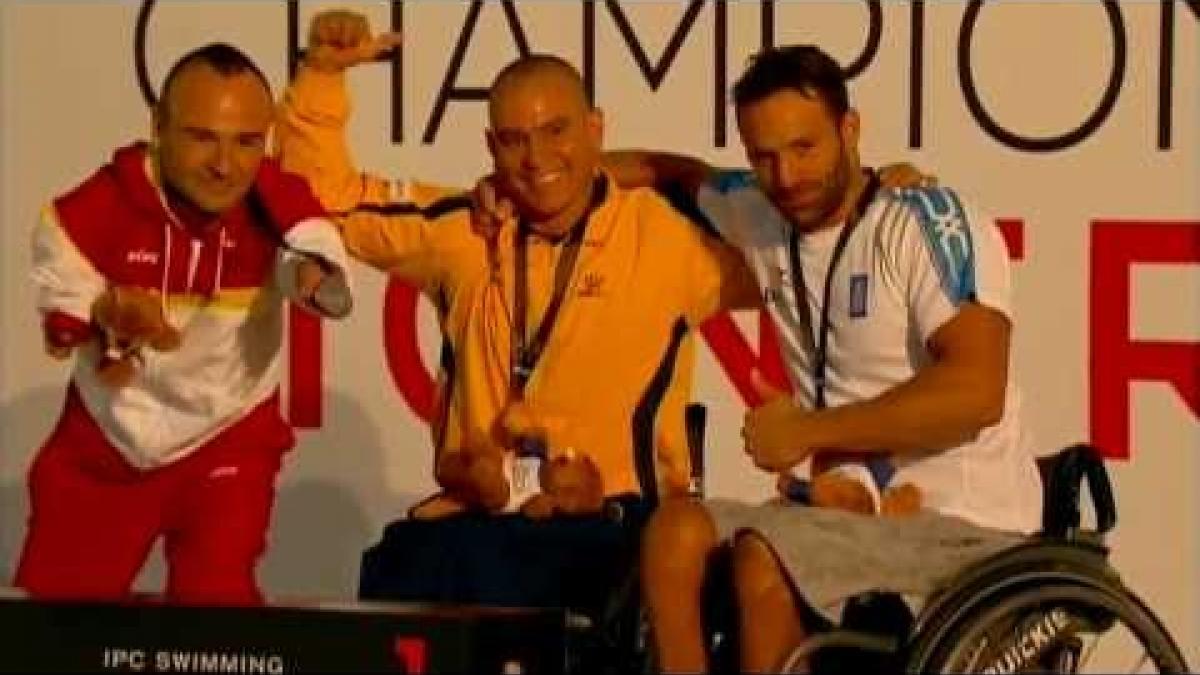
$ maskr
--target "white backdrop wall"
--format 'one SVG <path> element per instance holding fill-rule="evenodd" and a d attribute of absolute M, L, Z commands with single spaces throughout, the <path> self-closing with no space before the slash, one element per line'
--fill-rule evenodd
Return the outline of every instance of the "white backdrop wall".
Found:
<path fill-rule="evenodd" d="M 472 31 L 468 2 L 351 3 L 381 27 L 402 16 L 406 36 L 399 79 L 385 63 L 362 68 L 351 76 L 357 111 L 350 134 L 360 162 L 370 169 L 463 186 L 489 167 L 482 141 L 484 106 L 474 101 L 449 99 L 439 125 L 430 123 L 444 81 L 457 88 L 482 87 L 517 51 L 516 25 L 531 50 L 557 53 L 582 66 L 593 43 L 595 100 L 606 112 L 608 146 L 668 147 L 727 165 L 743 164 L 730 111 L 724 110 L 724 143 L 719 138 L 718 73 L 730 84 L 761 42 L 764 12 L 773 17 L 775 43 L 814 41 L 847 63 L 866 55 L 851 88 L 864 117 L 863 150 L 867 161 L 911 160 L 1005 220 L 1019 253 L 1014 263 L 1018 322 L 1015 359 L 1034 432 L 1045 450 L 1090 438 L 1120 457 L 1112 462 L 1122 517 L 1113 540 L 1115 565 L 1176 632 L 1191 662 L 1200 664 L 1200 432 L 1200 181 L 1197 26 L 1200 2 L 990 2 L 979 12 L 963 2 L 733 2 L 701 2 L 673 61 L 661 60 L 689 5 L 678 2 L 516 2 L 510 18 L 500 1 L 482 4 Z M 295 13 L 302 33 L 310 14 L 329 3 L 237 2 L 9 2 L 0 3 L 0 145 L 4 157 L 0 190 L 0 306 L 6 331 L 0 351 L 0 562 L 8 573 L 15 562 L 27 512 L 23 472 L 56 416 L 68 370 L 42 356 L 28 279 L 28 234 L 41 202 L 83 179 L 119 145 L 149 133 L 149 114 L 137 80 L 139 63 L 154 89 L 174 58 L 209 40 L 234 42 L 256 58 L 279 91 L 287 81 L 289 13 Z M 386 279 L 362 268 L 358 311 L 348 324 L 324 328 L 324 349 L 304 361 L 322 384 L 297 386 L 294 399 L 320 403 L 321 420 L 311 417 L 283 478 L 263 579 L 271 595 L 353 596 L 359 554 L 395 516 L 431 488 L 426 427 L 401 394 L 413 372 L 391 372 L 384 335 Z M 768 489 L 736 445 L 743 402 L 718 350 L 706 349 L 701 357 L 696 398 L 710 404 L 709 489 L 716 495 L 756 498 Z M 438 341 L 430 310 L 420 305 L 415 316 L 391 315 L 393 329 L 416 334 L 419 353 L 432 364 Z M 1093 115 L 1099 124 L 1053 147 L 1036 150 L 1004 133 L 1035 140 L 1067 135 Z M 640 49 L 662 77 L 656 91 L 648 85 L 635 56 Z M 758 345 L 754 315 L 734 318 L 751 346 Z M 138 580 L 144 588 L 159 584 L 162 566 L 156 558 Z M 144 50 L 137 50 L 139 11 L 144 11 Z M 634 47 L 622 35 L 622 17 L 638 40 Z M 450 67 L 462 39 L 461 69 Z M 972 90 L 983 113 L 971 112 Z"/>

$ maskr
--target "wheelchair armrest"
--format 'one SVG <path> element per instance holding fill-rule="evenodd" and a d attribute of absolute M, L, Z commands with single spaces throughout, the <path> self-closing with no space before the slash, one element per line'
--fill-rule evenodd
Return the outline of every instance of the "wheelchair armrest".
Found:
<path fill-rule="evenodd" d="M 1058 537 L 1066 537 L 1072 532 L 1079 529 L 1081 521 L 1080 504 L 1082 482 L 1086 479 L 1093 503 L 1096 517 L 1096 531 L 1102 535 L 1112 529 L 1116 522 L 1116 508 L 1112 488 L 1102 459 L 1093 446 L 1085 444 L 1075 444 L 1049 457 L 1038 460 L 1043 473 L 1044 495 L 1043 530 L 1045 534 Z"/>

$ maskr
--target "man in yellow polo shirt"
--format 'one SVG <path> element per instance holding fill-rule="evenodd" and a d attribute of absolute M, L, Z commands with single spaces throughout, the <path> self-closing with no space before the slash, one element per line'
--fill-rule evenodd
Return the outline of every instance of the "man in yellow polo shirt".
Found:
<path fill-rule="evenodd" d="M 362 262 L 418 285 L 437 305 L 449 356 L 442 423 L 436 435 L 438 481 L 444 483 L 447 457 L 489 442 L 502 443 L 496 432 L 506 410 L 519 400 L 545 420 L 552 448 L 571 448 L 595 462 L 607 495 L 639 508 L 661 492 L 685 490 L 689 466 L 683 419 L 694 364 L 690 327 L 720 309 L 757 304 L 758 294 L 738 255 L 707 236 L 649 189 L 623 190 L 600 169 L 603 116 L 589 105 L 578 71 L 556 56 L 519 58 L 500 73 L 490 91 L 488 141 L 497 180 L 519 215 L 490 242 L 471 231 L 470 200 L 460 193 L 361 174 L 344 141 L 349 107 L 343 70 L 373 57 L 387 40 L 373 37 L 362 16 L 336 11 L 318 14 L 311 27 L 308 56 L 284 98 L 277 132 L 283 165 L 307 177 L 327 209 L 338 214 L 347 249 Z M 406 560 L 404 569 L 365 568 L 362 593 L 371 597 L 553 605 L 576 604 L 562 593 L 554 574 L 575 575 L 596 601 L 607 589 L 588 573 L 613 574 L 614 556 L 636 547 L 636 536 L 599 535 L 581 544 L 576 521 L 533 524 L 521 518 L 471 515 L 427 523 L 408 521 L 393 525 L 381 546 L 395 533 L 397 556 L 379 554 L 370 560 Z M 518 539 L 525 548 L 536 547 L 543 594 L 512 578 L 526 561 L 478 554 L 486 548 L 509 551 Z M 423 545 L 439 548 L 438 561 L 454 561 L 432 580 L 419 561 Z M 447 556 L 446 546 L 475 546 Z"/>

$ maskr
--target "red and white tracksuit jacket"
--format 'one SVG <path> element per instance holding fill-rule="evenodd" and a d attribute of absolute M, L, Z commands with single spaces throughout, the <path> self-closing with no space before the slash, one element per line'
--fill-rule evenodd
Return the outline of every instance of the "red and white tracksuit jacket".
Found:
<path fill-rule="evenodd" d="M 171 213 L 155 177 L 154 158 L 145 143 L 118 149 L 111 163 L 44 209 L 34 235 L 34 277 L 38 307 L 48 328 L 71 331 L 88 331 L 92 301 L 110 285 L 130 285 L 161 290 L 167 319 L 183 333 L 182 345 L 169 353 L 143 349 L 144 362 L 129 386 L 114 390 L 97 380 L 95 366 L 101 351 L 93 341 L 78 349 L 72 382 L 86 411 L 131 466 L 145 471 L 177 461 L 253 411 L 278 390 L 284 322 L 284 298 L 293 297 L 295 253 L 279 245 L 279 237 L 293 248 L 318 254 L 346 272 L 348 265 L 341 239 L 302 178 L 282 172 L 272 159 L 263 162 L 254 188 L 261 211 L 244 203 L 222 216 L 221 226 L 201 235 L 187 229 Z"/>

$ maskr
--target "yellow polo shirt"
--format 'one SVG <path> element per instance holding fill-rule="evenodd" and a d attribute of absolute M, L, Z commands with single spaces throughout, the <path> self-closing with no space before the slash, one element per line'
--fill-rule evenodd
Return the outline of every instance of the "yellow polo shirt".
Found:
<path fill-rule="evenodd" d="M 605 197 L 593 211 L 553 331 L 525 389 L 525 400 L 549 421 L 552 447 L 570 447 L 593 458 L 602 474 L 607 494 L 637 492 L 654 484 L 660 490 L 682 491 L 690 469 L 682 414 L 690 396 L 695 346 L 689 328 L 720 309 L 757 304 L 758 293 L 739 256 L 689 222 L 651 190 L 622 190 L 606 177 Z M 418 285 L 439 307 L 443 333 L 452 357 L 443 401 L 445 417 L 439 452 L 458 452 L 467 440 L 491 433 L 508 402 L 514 297 L 516 227 L 506 225 L 492 247 L 471 230 L 469 201 L 459 192 L 361 174 L 353 163 L 344 136 L 350 109 L 343 76 L 302 69 L 284 96 L 276 137 L 284 168 L 307 177 L 325 206 L 338 217 L 348 251 L 359 260 Z M 531 235 L 528 239 L 529 335 L 536 330 L 553 290 L 555 267 L 563 246 Z"/>

